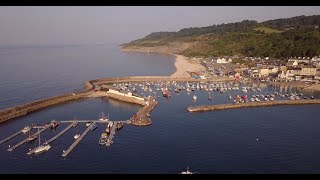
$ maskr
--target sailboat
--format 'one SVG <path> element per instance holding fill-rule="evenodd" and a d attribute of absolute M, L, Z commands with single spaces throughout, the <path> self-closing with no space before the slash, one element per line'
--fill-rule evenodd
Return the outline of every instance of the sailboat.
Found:
<path fill-rule="evenodd" d="M 29 143 L 36 139 L 38 137 L 34 136 L 30 136 L 30 132 L 29 130 L 29 134 L 27 142 Z"/>
<path fill-rule="evenodd" d="M 193 172 L 189 171 L 189 167 L 187 165 L 187 171 L 184 171 L 179 174 L 195 174 Z"/>
<path fill-rule="evenodd" d="M 49 144 L 40 145 L 40 132 L 39 135 L 39 145 L 34 152 L 36 153 L 34 154 L 38 154 L 49 150 L 51 147 Z M 39 133 L 39 128 L 38 131 Z"/>
<path fill-rule="evenodd" d="M 211 102 L 212 98 L 210 93 L 209 91 L 209 95 L 208 100 L 210 100 Z"/>
<path fill-rule="evenodd" d="M 102 111 L 101 118 L 98 120 L 103 121 L 108 121 L 109 119 L 109 113 L 107 118 L 106 116 L 105 116 L 103 112 Z"/>

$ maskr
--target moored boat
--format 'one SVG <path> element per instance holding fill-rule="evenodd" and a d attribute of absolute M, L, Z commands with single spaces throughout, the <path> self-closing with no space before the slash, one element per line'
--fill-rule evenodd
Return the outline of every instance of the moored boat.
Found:
<path fill-rule="evenodd" d="M 26 133 L 31 130 L 31 127 L 29 126 L 27 126 L 23 128 L 22 131 L 24 133 Z"/>
<path fill-rule="evenodd" d="M 109 121 L 109 117 L 106 117 L 102 111 L 101 118 L 98 120 L 103 121 Z"/>
<path fill-rule="evenodd" d="M 120 130 L 124 125 L 124 123 L 122 122 L 117 122 L 116 127 L 117 130 Z"/>
<path fill-rule="evenodd" d="M 97 127 L 97 125 L 95 123 L 91 128 L 90 130 L 92 131 L 96 129 Z"/>
<path fill-rule="evenodd" d="M 56 128 L 59 124 L 59 122 L 57 121 L 51 121 L 51 127 L 52 129 Z"/>
<path fill-rule="evenodd" d="M 86 127 L 88 127 L 94 122 L 87 122 L 86 125 Z"/>
<path fill-rule="evenodd" d="M 80 134 L 76 134 L 75 136 L 74 134 L 74 138 L 75 140 L 79 138 L 80 136 Z"/>

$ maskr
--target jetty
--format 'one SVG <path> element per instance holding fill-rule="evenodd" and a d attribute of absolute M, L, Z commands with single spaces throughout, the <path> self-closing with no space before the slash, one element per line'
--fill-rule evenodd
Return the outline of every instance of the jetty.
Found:
<path fill-rule="evenodd" d="M 79 138 L 75 140 L 75 141 L 67 150 L 63 152 L 62 156 L 65 157 L 77 146 L 84 137 L 90 130 L 92 127 L 92 126 L 96 125 L 96 122 L 93 122 L 80 136 Z"/>
<path fill-rule="evenodd" d="M 139 111 L 130 118 L 132 126 L 133 125 L 140 126 L 151 125 L 152 123 L 149 113 L 153 110 L 158 103 L 153 97 L 149 96 L 146 105 L 142 107 Z"/>
<path fill-rule="evenodd" d="M 0 141 L 0 145 L 1 144 L 8 141 L 13 138 L 20 134 L 21 132 L 22 134 L 22 128 L 21 130 L 4 139 Z"/>
<path fill-rule="evenodd" d="M 6 151 L 12 151 L 20 146 L 24 144 L 28 141 L 28 138 L 26 138 L 26 139 L 11 147 Z M 46 125 L 44 128 L 32 135 L 29 137 L 33 137 L 38 135 L 49 128 L 50 127 L 52 127 L 50 125 Z"/>
<path fill-rule="evenodd" d="M 48 144 L 52 142 L 57 139 L 70 129 L 72 127 L 73 127 L 74 124 L 77 123 L 76 121 L 72 123 L 59 133 L 55 136 L 50 139 L 43 144 Z M 31 150 L 26 154 L 30 155 L 34 153 L 37 148 L 35 148 Z"/>
<path fill-rule="evenodd" d="M 106 146 L 110 146 L 113 142 L 112 140 L 114 136 L 116 128 L 116 124 L 118 123 L 113 123 L 113 125 L 111 129 L 110 135 L 108 137 L 107 141 Z"/>
<path fill-rule="evenodd" d="M 316 104 L 320 104 L 320 99 L 304 99 L 302 100 L 282 100 L 270 101 L 250 102 L 243 103 L 229 104 L 212 105 L 192 106 L 191 106 L 186 109 L 190 112 L 194 112 L 211 111 L 219 110 L 232 109 L 238 108 L 253 107 L 275 106 L 282 105 L 299 105 Z"/>

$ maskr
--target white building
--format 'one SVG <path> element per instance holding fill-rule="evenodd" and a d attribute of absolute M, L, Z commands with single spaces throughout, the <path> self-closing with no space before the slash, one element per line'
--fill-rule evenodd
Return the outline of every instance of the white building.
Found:
<path fill-rule="evenodd" d="M 228 63 L 228 60 L 227 62 L 225 58 L 218 58 L 217 61 L 218 64 L 221 64 Z"/>

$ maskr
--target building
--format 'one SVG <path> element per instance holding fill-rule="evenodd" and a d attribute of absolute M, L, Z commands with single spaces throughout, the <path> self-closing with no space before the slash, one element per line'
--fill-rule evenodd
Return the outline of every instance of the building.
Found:
<path fill-rule="evenodd" d="M 270 74 L 274 74 L 278 73 L 279 68 L 277 67 L 270 67 L 272 68 L 268 68 L 268 73 Z"/>
<path fill-rule="evenodd" d="M 289 68 L 288 68 L 286 73 L 286 77 L 290 77 L 297 76 L 301 75 L 301 68 L 293 67 Z"/>
<path fill-rule="evenodd" d="M 216 63 L 220 64 L 227 63 L 228 63 L 228 60 L 227 62 L 225 58 L 218 58 L 216 61 Z"/>
<path fill-rule="evenodd" d="M 307 76 L 315 76 L 317 72 L 317 68 L 312 66 L 304 66 L 301 68 L 301 72 L 300 75 Z"/>
<path fill-rule="evenodd" d="M 269 74 L 269 69 L 267 68 L 262 68 L 264 69 L 259 69 L 258 71 L 260 75 L 260 77 L 264 76 L 268 76 Z"/>
<path fill-rule="evenodd" d="M 296 61 L 298 63 L 308 63 L 311 61 L 308 59 L 301 59 L 301 57 L 297 58 L 299 59 L 293 58 L 289 59 L 288 62 L 292 62 Z"/>

